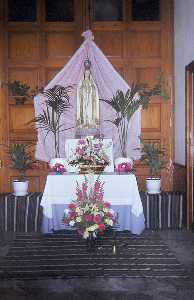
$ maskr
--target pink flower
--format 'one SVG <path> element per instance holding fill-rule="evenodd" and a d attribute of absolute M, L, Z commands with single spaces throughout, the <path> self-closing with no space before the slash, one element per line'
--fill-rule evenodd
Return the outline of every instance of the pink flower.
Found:
<path fill-rule="evenodd" d="M 103 224 L 99 224 L 99 231 L 102 232 L 105 230 L 105 225 Z"/>
<path fill-rule="evenodd" d="M 86 183 L 84 182 L 82 185 L 82 189 L 85 194 L 86 192 L 88 187 Z"/>
<path fill-rule="evenodd" d="M 106 208 L 110 208 L 111 206 L 112 205 L 108 202 L 104 202 L 104 207 Z"/>
<path fill-rule="evenodd" d="M 82 145 L 85 144 L 85 140 L 83 139 L 81 139 L 77 142 Z"/>
<path fill-rule="evenodd" d="M 132 169 L 132 167 L 130 163 L 122 163 L 117 166 L 117 171 L 120 172 L 130 172 Z"/>
<path fill-rule="evenodd" d="M 95 148 L 100 149 L 102 147 L 101 144 L 95 144 Z"/>
<path fill-rule="evenodd" d="M 84 155 L 84 151 L 82 149 L 78 149 L 78 153 L 81 157 L 82 156 Z"/>
<path fill-rule="evenodd" d="M 92 215 L 88 214 L 85 214 L 84 217 L 85 221 L 88 222 L 92 222 L 93 218 Z"/>
<path fill-rule="evenodd" d="M 102 220 L 101 216 L 99 214 L 95 216 L 94 217 L 94 222 L 96 223 L 100 223 Z"/>

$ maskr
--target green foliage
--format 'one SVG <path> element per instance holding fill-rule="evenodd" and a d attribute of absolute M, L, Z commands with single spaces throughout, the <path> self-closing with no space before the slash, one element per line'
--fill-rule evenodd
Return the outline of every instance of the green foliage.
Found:
<path fill-rule="evenodd" d="M 29 92 L 30 86 L 29 86 L 25 83 L 21 82 L 23 81 L 18 81 L 16 80 L 12 82 L 8 82 L 8 88 L 11 92 L 13 96 L 23 96 L 27 97 L 29 96 Z"/>
<path fill-rule="evenodd" d="M 157 142 L 151 142 L 145 143 L 145 141 L 141 138 L 140 137 L 142 148 L 141 146 L 141 151 L 142 155 L 140 161 L 142 161 L 145 165 L 149 166 L 151 174 L 151 177 L 157 177 L 161 169 L 165 166 L 165 162 L 164 158 L 165 154 L 165 150 L 164 148 L 162 149 L 160 148 Z"/>
<path fill-rule="evenodd" d="M 59 85 L 55 85 L 54 87 L 43 91 L 42 95 L 46 97 L 45 106 L 42 110 L 42 113 L 37 116 L 34 120 L 37 124 L 37 128 L 42 128 L 45 132 L 45 141 L 49 133 L 51 133 L 54 135 L 55 151 L 55 157 L 60 157 L 60 152 L 59 154 L 60 146 L 60 133 L 66 130 L 71 129 L 69 128 L 64 128 L 64 124 L 61 123 L 61 118 L 64 113 L 70 108 L 69 97 L 69 93 L 72 87 L 70 86 L 64 87 Z"/>
<path fill-rule="evenodd" d="M 16 144 L 12 144 L 9 148 L 9 152 L 10 158 L 12 162 L 12 167 L 17 170 L 21 175 L 20 180 L 25 179 L 25 174 L 27 170 L 32 168 L 33 163 L 35 163 L 35 162 L 32 158 L 31 154 L 29 152 L 29 148 L 31 145 L 23 143 L 14 143 Z"/>
<path fill-rule="evenodd" d="M 152 96 L 161 96 L 166 102 L 169 98 L 166 92 L 163 88 L 164 82 L 162 75 L 160 75 L 156 84 L 152 89 L 146 84 L 138 84 L 132 83 L 131 88 L 125 93 L 119 89 L 116 93 L 110 100 L 104 99 L 100 99 L 110 105 L 114 109 L 116 113 L 116 118 L 113 120 L 105 120 L 110 122 L 116 126 L 118 131 L 119 138 L 121 150 L 123 156 L 127 156 L 127 152 L 126 147 L 127 149 L 128 134 L 129 124 L 131 119 L 133 115 L 139 108 L 146 109 L 151 100 Z"/>

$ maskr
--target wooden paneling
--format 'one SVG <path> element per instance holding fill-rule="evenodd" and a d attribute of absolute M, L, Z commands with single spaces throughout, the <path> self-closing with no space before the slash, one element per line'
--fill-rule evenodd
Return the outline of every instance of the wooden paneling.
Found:
<path fill-rule="evenodd" d="M 47 32 L 46 35 L 46 46 L 45 44 L 46 50 L 46 56 L 49 60 L 50 57 L 51 59 L 58 58 L 62 58 L 66 56 L 70 57 L 74 52 L 76 48 L 75 36 L 74 35 L 72 32 Z"/>
<path fill-rule="evenodd" d="M 123 41 L 122 32 L 118 31 L 97 31 L 95 32 L 94 33 L 95 37 L 95 41 L 98 46 L 103 52 L 106 56 L 110 57 L 119 58 L 123 57 Z"/>
<path fill-rule="evenodd" d="M 155 84 L 158 74 L 162 71 L 167 82 L 166 89 L 170 96 L 170 100 L 167 104 L 162 102 L 159 97 L 155 97 L 148 109 L 142 113 L 142 134 L 144 139 L 151 140 L 157 140 L 163 145 L 167 145 L 167 167 L 162 173 L 162 190 L 173 190 L 173 177 L 172 166 L 174 146 L 173 132 L 173 67 L 172 45 L 173 37 L 173 0 L 161 0 L 161 20 L 156 22 L 132 22 L 131 17 L 131 0 L 123 0 L 124 12 L 124 22 L 89 22 L 88 0 L 75 0 L 75 22 L 48 22 L 44 22 L 44 0 L 37 1 L 37 22 L 31 23 L 7 22 L 6 13 L 6 0 L 0 0 L 0 54 L 0 81 L 7 81 L 20 80 L 27 83 L 32 88 L 43 86 L 50 81 L 76 51 L 82 41 L 81 34 L 86 28 L 86 24 L 90 24 L 94 34 L 95 42 L 126 81 L 148 83 L 151 87 Z M 6 86 L 0 87 L 0 132 L 1 142 L 8 143 L 14 141 L 27 141 L 35 143 L 37 137 L 35 131 L 27 123 L 33 116 L 33 104 L 29 99 L 24 106 L 15 106 L 14 97 L 8 94 Z M 47 163 L 38 163 L 38 170 L 30 171 L 31 190 L 42 191 L 44 186 L 45 177 L 48 172 Z M 3 167 L 0 171 L 0 191 L 7 191 L 11 188 L 10 183 L 10 178 L 17 175 L 3 162 Z M 145 190 L 145 179 L 149 172 L 149 170 L 136 161 L 136 172 L 140 189 Z M 1 156 L 4 161 L 4 154 L 0 151 Z"/>
<path fill-rule="evenodd" d="M 10 115 L 9 124 L 10 132 L 15 133 L 16 135 L 17 131 L 19 134 L 22 130 L 23 134 L 25 132 L 29 133 L 32 129 L 32 124 L 29 124 L 29 123 L 34 117 L 34 109 L 33 105 L 10 105 L 9 108 L 10 108 L 9 115 Z"/>
<path fill-rule="evenodd" d="M 37 32 L 9 32 L 8 37 L 8 58 L 10 59 L 21 60 L 27 60 L 25 59 L 32 60 L 37 60 L 39 57 L 40 48 L 39 45 L 39 36 Z"/>
<path fill-rule="evenodd" d="M 145 132 L 147 131 L 154 132 L 152 131 L 159 132 L 161 131 L 161 104 L 159 103 L 150 103 L 148 109 L 142 111 L 142 131 Z"/>
<path fill-rule="evenodd" d="M 146 83 L 151 86 L 154 86 L 155 83 L 156 85 L 157 79 L 161 73 L 161 71 L 160 67 L 154 67 L 150 66 L 146 65 L 148 66 L 137 67 L 135 68 L 136 76 L 136 81 L 139 83 Z"/>
<path fill-rule="evenodd" d="M 22 66 L 18 67 L 10 67 L 8 70 L 8 81 L 12 81 L 16 80 L 24 82 L 32 88 L 32 89 L 37 87 L 35 86 L 39 86 L 39 72 L 38 68 L 34 68 L 26 66 Z"/>
<path fill-rule="evenodd" d="M 161 55 L 161 39 L 160 32 L 154 32 L 150 31 L 148 32 L 144 31 L 140 32 L 139 31 L 135 31 L 133 32 L 129 32 L 127 36 L 127 50 L 128 56 L 141 58 L 150 57 L 160 57 Z"/>
<path fill-rule="evenodd" d="M 45 69 L 45 83 L 47 83 L 54 78 L 57 73 L 62 69 L 62 67 L 60 68 L 49 68 Z"/>

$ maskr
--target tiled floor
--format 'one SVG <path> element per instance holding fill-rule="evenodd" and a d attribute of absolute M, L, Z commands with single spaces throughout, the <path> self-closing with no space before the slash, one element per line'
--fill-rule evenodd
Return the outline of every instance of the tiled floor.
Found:
<path fill-rule="evenodd" d="M 85 300 L 102 299 L 108 299 L 112 300 L 119 299 L 123 300 L 127 299 L 138 300 L 190 300 L 194 299 L 194 233 L 182 230 L 183 231 L 160 231 L 159 233 L 161 237 L 168 245 L 171 250 L 185 267 L 190 277 L 186 279 L 155 279 L 151 278 L 123 279 L 116 278 L 85 279 L 67 279 L 69 280 L 56 279 L 25 281 L 14 280 L 12 281 L 0 281 L 0 300 L 33 300 L 37 299 L 46 300 L 56 300 L 81 299 Z M 9 247 L 9 241 L 14 237 L 11 235 L 7 235 L 2 238 L 0 255 L 3 257 L 5 255 Z"/>

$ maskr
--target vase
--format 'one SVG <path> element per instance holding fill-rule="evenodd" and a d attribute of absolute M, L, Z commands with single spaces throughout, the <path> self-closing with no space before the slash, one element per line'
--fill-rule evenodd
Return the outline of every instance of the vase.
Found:
<path fill-rule="evenodd" d="M 158 194 L 160 193 L 161 183 L 161 179 L 159 178 L 148 178 L 146 179 L 146 183 L 147 193 L 150 194 Z"/>
<path fill-rule="evenodd" d="M 87 250 L 88 252 L 92 252 L 95 251 L 96 245 L 96 235 L 94 235 L 94 232 L 89 232 L 89 235 L 87 239 L 86 238 Z"/>
<path fill-rule="evenodd" d="M 26 196 L 28 193 L 28 189 L 29 181 L 27 180 L 22 181 L 18 179 L 19 180 L 13 180 L 12 185 L 13 185 L 14 195 L 17 196 Z"/>

